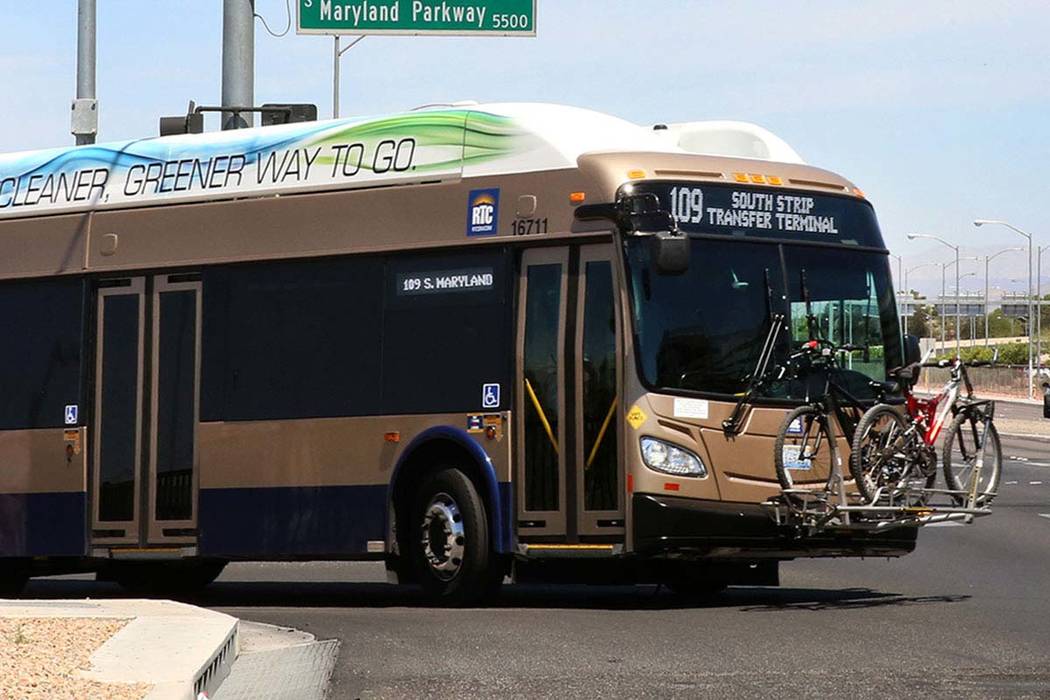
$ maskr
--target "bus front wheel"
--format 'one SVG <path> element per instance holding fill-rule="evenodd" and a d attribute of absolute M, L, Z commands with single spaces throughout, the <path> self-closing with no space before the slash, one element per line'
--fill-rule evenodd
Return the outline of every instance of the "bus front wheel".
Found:
<path fill-rule="evenodd" d="M 426 476 L 418 489 L 412 510 L 412 523 L 408 533 L 411 556 L 418 580 L 429 597 L 441 603 L 451 605 L 465 605 L 479 602 L 491 594 L 498 585 L 493 583 L 498 564 L 491 552 L 485 505 L 473 481 L 457 468 L 443 468 Z"/>

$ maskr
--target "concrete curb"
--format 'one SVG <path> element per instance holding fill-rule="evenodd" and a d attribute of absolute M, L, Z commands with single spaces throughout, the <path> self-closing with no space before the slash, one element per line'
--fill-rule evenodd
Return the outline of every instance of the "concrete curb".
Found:
<path fill-rule="evenodd" d="M 146 700 L 195 700 L 201 692 L 212 694 L 229 673 L 239 647 L 239 621 L 231 616 L 185 604 L 164 600 L 64 600 L 48 601 L 0 600 L 0 617 L 52 617 L 129 619 L 129 623 L 94 652 L 90 658 L 92 668 L 78 672 L 82 677 L 105 683 L 145 683 L 153 686 Z"/>

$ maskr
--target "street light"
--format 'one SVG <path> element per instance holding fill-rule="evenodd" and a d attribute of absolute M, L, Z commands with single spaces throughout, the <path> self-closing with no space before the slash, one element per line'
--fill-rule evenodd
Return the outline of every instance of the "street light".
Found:
<path fill-rule="evenodd" d="M 976 228 L 986 224 L 1004 226 L 1018 233 L 1026 238 L 1028 242 L 1028 286 L 1027 291 L 1029 316 L 1028 339 L 1028 373 L 1029 377 L 1028 398 L 1032 397 L 1034 384 L 1033 367 L 1033 352 L 1032 333 L 1033 287 L 1032 283 L 1033 273 L 1033 240 L 1030 234 L 1005 221 L 984 219 L 975 219 L 973 223 Z"/>
<path fill-rule="evenodd" d="M 1042 364 L 1042 348 L 1041 344 L 1042 332 L 1041 322 L 1042 314 L 1042 296 L 1041 283 L 1042 279 L 1041 274 L 1041 261 L 1043 252 L 1050 249 L 1050 245 L 1043 246 L 1038 249 L 1036 283 L 1037 310 L 1036 321 L 1037 334 L 1036 339 L 1036 364 L 1041 370 Z"/>
<path fill-rule="evenodd" d="M 969 277 L 977 277 L 977 273 L 972 271 L 961 275 L 956 279 L 963 280 Z M 957 286 L 955 289 L 955 294 L 957 302 L 957 308 L 958 308 L 962 292 L 961 288 Z M 970 347 L 974 347 L 974 335 L 971 321 Z M 971 317 L 968 313 L 968 318 L 972 318 Z M 957 331 L 957 337 L 959 334 L 958 329 Z"/>
<path fill-rule="evenodd" d="M 927 238 L 937 241 L 955 252 L 955 288 L 959 289 L 959 246 L 956 246 L 939 236 L 934 236 L 927 233 L 908 233 L 908 240 L 915 240 L 918 238 Z M 955 356 L 959 356 L 961 349 L 959 342 L 959 313 L 961 310 L 959 304 L 959 296 L 955 297 Z M 944 326 L 942 319 L 941 331 L 941 335 L 944 336 Z M 941 280 L 944 281 L 944 272 L 942 268 L 941 275 Z M 944 298 L 942 294 L 941 301 L 943 306 Z"/>
<path fill-rule="evenodd" d="M 913 272 L 927 266 L 936 266 L 941 264 L 933 260 L 920 264 L 904 271 L 904 286 L 906 294 L 910 296 L 911 294 L 910 286 L 908 282 L 909 275 Z M 907 325 L 908 321 L 907 310 L 907 302 L 905 302 L 904 331 L 906 335 L 908 330 Z"/>
<path fill-rule="evenodd" d="M 942 269 L 941 308 L 942 323 L 941 321 L 942 341 L 942 346 L 946 346 L 945 331 L 945 326 L 942 318 L 947 315 L 946 288 L 945 274 L 948 267 L 956 264 L 956 285 L 958 285 L 959 276 L 958 261 L 979 261 L 979 258 L 975 256 L 963 256 L 945 263 L 941 263 Z M 957 299 L 956 319 L 957 317 L 956 330 L 957 337 L 959 333 L 959 323 L 958 319 L 960 310 L 958 301 Z"/>
<path fill-rule="evenodd" d="M 990 256 L 985 256 L 985 290 L 984 305 L 985 327 L 985 346 L 989 346 L 989 319 L 990 315 L 989 306 L 989 263 L 997 257 L 1005 253 L 1015 251 L 1023 251 L 1024 247 L 1012 247 L 1001 250 Z"/>

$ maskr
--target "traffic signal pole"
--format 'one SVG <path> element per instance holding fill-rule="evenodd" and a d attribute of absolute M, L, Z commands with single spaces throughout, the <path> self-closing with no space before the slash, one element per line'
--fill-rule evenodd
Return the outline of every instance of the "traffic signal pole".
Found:
<path fill-rule="evenodd" d="M 221 105 L 254 106 L 254 0 L 223 0 L 222 74 Z M 222 117 L 222 130 L 252 127 L 254 120 L 252 112 L 238 114 L 223 112 Z"/>
<path fill-rule="evenodd" d="M 96 0 L 78 0 L 77 25 L 76 96 L 72 104 L 71 119 L 71 132 L 74 136 L 76 145 L 93 144 L 97 135 L 98 121 L 98 107 L 96 97 Z"/>

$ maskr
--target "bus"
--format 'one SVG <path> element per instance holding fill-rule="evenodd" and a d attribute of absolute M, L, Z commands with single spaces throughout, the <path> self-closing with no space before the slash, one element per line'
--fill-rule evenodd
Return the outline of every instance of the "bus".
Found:
<path fill-rule="evenodd" d="M 780 421 L 801 398 L 788 391 L 753 398 L 733 435 L 722 428 L 745 388 L 775 314 L 787 319 L 780 357 L 805 340 L 807 303 L 827 338 L 871 347 L 850 360 L 859 391 L 901 363 L 902 345 L 886 248 L 872 206 L 851 181 L 805 163 L 787 143 L 760 127 L 733 121 L 641 126 L 594 111 L 559 105 L 456 103 L 389 115 L 133 140 L 0 156 L 0 576 L 9 594 L 33 576 L 86 570 L 135 590 L 203 587 L 236 560 L 383 560 L 393 582 L 420 584 L 433 599 L 458 604 L 481 600 L 506 579 L 660 583 L 690 594 L 741 584 L 776 585 L 779 562 L 799 557 L 904 555 L 915 547 L 916 528 L 800 536 L 777 525 L 764 503 L 780 493 L 771 452 Z M 647 230 L 601 214 L 627 202 L 663 215 L 666 230 Z"/>

